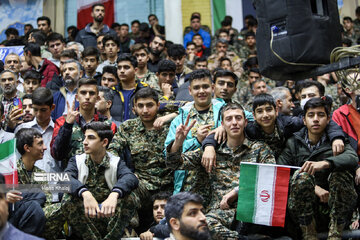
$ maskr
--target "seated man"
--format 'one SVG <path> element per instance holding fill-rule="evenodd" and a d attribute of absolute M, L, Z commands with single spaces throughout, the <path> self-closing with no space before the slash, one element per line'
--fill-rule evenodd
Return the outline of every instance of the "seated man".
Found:
<path fill-rule="evenodd" d="M 111 141 L 113 134 L 110 124 L 99 122 L 92 122 L 86 125 L 83 143 L 84 153 L 71 158 L 65 172 L 70 173 L 71 189 L 71 197 L 66 195 L 63 200 L 61 209 L 62 213 L 61 220 L 63 220 L 62 224 L 66 221 L 74 228 L 74 232 L 79 235 L 84 239 L 120 239 L 123 232 L 136 212 L 137 207 L 139 203 L 132 191 L 138 187 L 138 180 L 134 174 L 128 169 L 124 161 L 107 152 L 107 146 Z M 54 219 L 57 223 L 56 225 L 61 227 L 59 219 Z"/>
<path fill-rule="evenodd" d="M 206 240 L 210 239 L 210 235 L 209 230 L 204 213 L 203 200 L 200 195 L 187 192 L 182 192 L 177 194 L 170 197 L 165 207 L 165 214 L 166 220 L 171 232 L 170 237 L 165 240 L 181 240 L 185 239 L 192 240 Z"/>
<path fill-rule="evenodd" d="M 104 48 L 106 54 L 107 60 L 103 62 L 97 67 L 96 72 L 102 72 L 104 66 L 108 66 L 108 65 L 112 66 L 116 66 L 116 61 L 118 56 L 118 52 L 120 51 L 119 45 L 120 47 L 120 41 L 118 37 L 114 35 L 112 35 L 108 34 L 110 35 L 105 35 L 103 39 L 102 40 Z"/>
<path fill-rule="evenodd" d="M 342 231 L 347 228 L 356 204 L 357 195 L 354 186 L 354 175 L 357 165 L 358 160 L 357 155 L 347 142 L 345 146 L 345 151 L 341 154 L 334 156 L 331 150 L 331 143 L 324 129 L 329 125 L 330 118 L 330 112 L 327 103 L 320 98 L 313 98 L 306 103 L 304 107 L 304 123 L 305 127 L 288 140 L 285 148 L 278 160 L 278 164 L 296 166 L 301 167 L 301 169 L 295 172 L 290 181 L 290 192 L 288 202 L 288 207 L 292 218 L 301 228 L 303 239 L 317 239 L 317 231 L 323 231 L 329 228 L 328 239 L 341 239 Z"/>
<path fill-rule="evenodd" d="M 183 83 L 184 85 L 186 75 L 193 71 L 189 68 L 185 66 L 186 53 L 185 49 L 182 45 L 178 44 L 174 44 L 169 47 L 167 51 L 168 57 L 169 60 L 173 61 L 176 65 L 176 77 L 175 75 L 177 85 L 180 87 Z"/>
<path fill-rule="evenodd" d="M 6 193 L 6 198 L 7 202 L 12 203 L 14 207 L 9 209 L 9 222 L 24 232 L 40 236 L 43 231 L 45 223 L 45 218 L 44 213 L 47 207 L 51 207 L 52 198 L 51 194 L 44 194 L 43 192 L 19 191 L 14 190 Z M 43 173 L 44 171 L 34 165 L 37 161 L 43 158 L 46 148 L 41 135 L 37 130 L 30 128 L 23 128 L 16 135 L 16 147 L 21 156 L 21 158 L 17 160 L 17 164 L 18 184 L 39 184 L 43 183 L 34 180 L 34 173 Z M 41 209 L 45 206 L 44 210 Z"/>
<path fill-rule="evenodd" d="M 96 70 L 99 64 L 100 58 L 100 53 L 97 49 L 96 47 L 87 47 L 82 53 L 82 62 L 81 62 L 84 69 L 84 77 L 87 78 L 93 78 L 99 82 L 101 78 L 101 72 L 97 72 Z"/>
<path fill-rule="evenodd" d="M 174 100 L 176 96 L 178 88 L 177 82 L 175 81 L 176 69 L 176 65 L 173 61 L 165 59 L 159 62 L 158 66 L 158 70 L 156 74 L 156 75 L 158 79 L 158 85 L 159 85 L 161 90 L 160 90 L 159 94 L 160 100 L 165 101 L 170 100 Z"/>
<path fill-rule="evenodd" d="M 172 119 L 162 125 L 162 129 L 156 129 L 155 127 L 159 118 L 157 116 L 159 105 L 158 96 L 154 89 L 149 88 L 140 89 L 135 95 L 134 100 L 134 109 L 138 117 L 127 121 L 121 124 L 112 141 L 109 147 L 109 151 L 115 155 L 124 156 L 127 164 L 133 168 L 136 175 L 140 182 L 139 187 L 136 191 L 141 200 L 143 210 L 138 214 L 145 214 L 147 218 L 145 223 L 147 223 L 151 214 L 151 196 L 161 191 L 171 191 L 173 184 L 172 178 L 173 174 L 172 170 L 166 167 L 165 160 L 163 156 L 163 148 L 169 127 L 169 123 Z M 143 231 L 147 230 L 149 226 L 139 224 L 141 228 L 145 228 Z"/>
<path fill-rule="evenodd" d="M 93 79 L 83 78 L 79 80 L 77 91 L 75 97 L 79 104 L 79 108 L 75 109 L 75 99 L 71 106 L 67 102 L 67 116 L 63 116 L 56 120 L 52 137 L 51 145 L 51 154 L 55 160 L 62 161 L 62 167 L 65 168 L 69 158 L 78 154 L 84 153 L 82 142 L 84 138 L 84 128 L 87 123 L 94 121 L 101 121 L 99 122 L 110 121 L 104 116 L 100 115 L 96 112 L 95 105 L 98 98 L 97 82 Z M 113 122 L 111 126 L 114 133 L 116 132 L 116 126 Z"/>
<path fill-rule="evenodd" d="M 4 175 L 0 174 L 0 230 L 2 238 L 3 239 L 10 239 L 8 240 L 15 239 L 37 240 L 40 240 L 40 238 L 33 236 L 30 235 L 21 231 L 16 228 L 9 222 L 8 221 L 8 217 L 9 213 L 8 212 L 9 204 L 6 198 L 5 189 L 2 187 L 5 183 Z"/>
<path fill-rule="evenodd" d="M 244 110 L 239 104 L 230 103 L 225 106 L 221 112 L 222 118 L 222 125 L 227 134 L 227 141 L 221 144 L 216 151 L 217 159 L 217 164 L 214 170 L 210 175 L 211 195 L 210 199 L 209 210 L 206 214 L 206 216 L 213 239 L 238 239 L 239 235 L 235 230 L 230 230 L 235 214 L 235 208 L 228 210 L 220 210 L 219 206 L 222 196 L 239 184 L 240 170 L 240 162 L 271 163 L 275 164 L 275 159 L 270 148 L 266 144 L 256 141 L 252 141 L 245 137 L 244 129 L 247 123 L 245 116 Z M 167 153 L 167 165 L 173 169 L 180 169 L 197 170 L 203 168 L 201 161 L 202 155 L 202 151 L 198 149 L 194 151 L 189 151 L 181 154 L 181 147 L 185 139 L 193 124 L 188 125 L 188 118 L 184 125 L 182 124 L 177 127 L 175 140 L 172 146 L 172 153 Z"/>
<path fill-rule="evenodd" d="M 159 224 L 161 220 L 165 218 L 165 206 L 168 200 L 171 195 L 169 192 L 160 192 L 152 196 L 153 208 L 153 217 L 154 221 L 149 230 L 145 232 L 140 234 L 140 239 L 143 240 L 150 240 L 154 238 L 152 237 L 157 237 L 161 238 L 168 237 L 170 233 L 168 230 L 168 227 L 163 224 L 157 225 Z M 158 228 L 161 227 L 163 228 Z M 161 232 L 158 231 L 160 230 Z"/>
<path fill-rule="evenodd" d="M 285 87 L 281 86 L 282 87 L 277 87 L 271 90 L 270 93 L 273 97 L 275 101 L 276 105 L 276 109 L 277 108 L 280 115 L 285 115 L 290 116 L 292 115 L 292 111 L 295 106 L 293 102 L 291 93 L 289 89 Z"/>
<path fill-rule="evenodd" d="M 99 85 L 112 89 L 110 88 L 117 86 L 119 83 L 119 81 L 117 73 L 117 68 L 113 66 L 105 66 L 102 73 L 101 80 Z"/>

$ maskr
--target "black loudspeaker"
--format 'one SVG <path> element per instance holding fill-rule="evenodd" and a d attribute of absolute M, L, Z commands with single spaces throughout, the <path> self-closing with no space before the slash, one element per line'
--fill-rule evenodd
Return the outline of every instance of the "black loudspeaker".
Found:
<path fill-rule="evenodd" d="M 275 80 L 297 80 L 301 74 L 303 79 L 305 74 L 324 64 L 329 64 L 331 51 L 336 47 L 341 46 L 341 28 L 337 4 L 337 0 L 253 0 L 254 6 L 256 10 L 258 21 L 258 26 L 256 35 L 257 49 L 260 72 L 265 76 Z"/>

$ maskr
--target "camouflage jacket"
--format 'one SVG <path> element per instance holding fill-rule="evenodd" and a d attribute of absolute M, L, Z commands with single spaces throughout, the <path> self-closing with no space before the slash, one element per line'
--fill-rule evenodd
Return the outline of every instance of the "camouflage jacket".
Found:
<path fill-rule="evenodd" d="M 32 171 L 28 173 L 22 160 L 22 158 L 21 158 L 17 160 L 17 164 L 18 182 L 20 184 L 40 184 L 38 185 L 48 184 L 48 182 L 43 182 L 35 181 L 34 178 L 34 173 L 45 173 L 45 171 L 44 171 L 39 168 L 35 166 L 33 167 Z M 52 194 L 49 192 L 45 192 L 46 198 L 45 206 L 50 205 L 52 202 Z M 40 186 L 36 186 L 34 187 L 38 187 Z M 31 173 L 31 175 L 28 174 Z"/>
<path fill-rule="evenodd" d="M 270 148 L 265 143 L 257 141 L 252 141 L 245 138 L 243 144 L 235 149 L 230 148 L 223 142 L 216 150 L 216 166 L 210 174 L 211 196 L 210 207 L 217 209 L 219 208 L 219 204 L 223 196 L 234 188 L 238 186 L 240 174 L 240 163 L 243 162 L 270 163 L 275 164 L 275 159 Z M 170 154 L 167 158 L 167 165 L 173 169 L 177 169 L 181 168 L 186 169 L 190 169 L 198 171 L 203 168 L 201 164 L 202 150 L 198 149 L 197 150 L 184 153 L 180 153 L 180 151 Z"/>
<path fill-rule="evenodd" d="M 140 78 L 136 75 L 135 79 L 140 82 L 146 83 L 148 86 L 152 88 L 158 92 L 162 92 L 158 83 L 158 79 L 155 73 L 151 72 L 148 70 L 146 74 L 141 78 Z"/>
<path fill-rule="evenodd" d="M 246 59 L 250 56 L 248 55 L 255 54 L 256 56 L 256 50 L 257 52 L 256 46 L 254 49 L 250 49 L 249 47 L 245 45 L 246 46 L 242 46 L 239 50 L 239 57 L 242 59 Z"/>
<path fill-rule="evenodd" d="M 165 160 L 163 153 L 164 143 L 170 126 L 166 125 L 160 130 L 147 130 L 143 124 L 139 117 L 137 118 L 128 120 L 120 125 L 109 146 L 108 151 L 116 155 L 122 155 L 124 151 L 129 151 L 131 156 L 131 165 L 133 165 L 135 175 L 136 175 L 141 183 L 145 185 L 148 190 L 160 190 L 167 187 L 172 184 L 172 171 L 166 167 Z"/>
<path fill-rule="evenodd" d="M 233 72 L 241 74 L 243 71 L 241 58 L 234 52 L 230 51 L 227 51 L 225 57 L 226 57 L 230 59 L 232 63 Z M 208 57 L 208 68 L 211 72 L 212 71 L 216 68 L 219 67 L 219 62 L 217 54 L 215 53 Z"/>

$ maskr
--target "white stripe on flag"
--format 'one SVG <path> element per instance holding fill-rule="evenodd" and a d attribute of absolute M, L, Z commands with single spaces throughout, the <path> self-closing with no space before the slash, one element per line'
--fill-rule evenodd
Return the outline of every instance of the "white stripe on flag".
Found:
<path fill-rule="evenodd" d="M 276 171 L 276 167 L 259 166 L 258 171 L 257 181 L 256 198 L 256 206 L 254 218 L 254 223 L 258 224 L 267 225 L 271 225 L 272 220 L 271 216 L 272 216 L 274 189 L 273 180 L 275 177 Z"/>
<path fill-rule="evenodd" d="M 14 163 L 14 159 L 16 155 L 14 152 L 13 154 L 12 154 L 1 160 L 0 161 L 0 173 L 5 174 L 11 174 L 17 169 L 16 164 L 16 159 L 15 162 L 15 166 Z"/>

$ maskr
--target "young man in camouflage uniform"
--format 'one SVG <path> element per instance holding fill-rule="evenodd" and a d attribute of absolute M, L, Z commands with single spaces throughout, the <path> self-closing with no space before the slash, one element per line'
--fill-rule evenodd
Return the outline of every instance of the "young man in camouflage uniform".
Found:
<path fill-rule="evenodd" d="M 160 86 L 159 86 L 157 77 L 154 72 L 149 71 L 148 67 L 147 66 L 149 59 L 149 54 L 148 50 L 145 45 L 138 43 L 132 46 L 131 50 L 131 54 L 136 57 L 137 61 L 137 65 L 136 74 L 135 76 L 137 81 L 140 81 L 147 84 L 152 88 L 153 88 L 158 91 L 160 91 Z"/>
<path fill-rule="evenodd" d="M 189 75 L 190 86 L 189 90 L 194 99 L 194 101 L 187 104 L 183 107 L 179 109 L 179 115 L 172 121 L 168 135 L 165 142 L 165 148 L 167 153 L 173 153 L 172 148 L 175 137 L 176 129 L 179 125 L 184 123 L 187 118 L 196 122 L 193 128 L 189 131 L 182 147 L 182 152 L 185 152 L 195 150 L 201 147 L 202 142 L 210 131 L 220 126 L 221 122 L 220 110 L 225 103 L 212 98 L 213 88 L 210 72 L 207 70 L 196 70 Z M 208 183 L 208 175 L 204 170 L 198 171 L 189 171 L 179 170 L 175 172 L 175 185 L 174 194 L 184 189 L 186 191 L 193 191 L 202 195 L 208 203 L 210 187 Z"/>
<path fill-rule="evenodd" d="M 330 112 L 327 103 L 320 98 L 312 98 L 304 105 L 304 121 L 305 127 L 288 140 L 285 148 L 278 160 L 278 164 L 302 167 L 295 172 L 290 181 L 290 192 L 288 202 L 288 207 L 292 218 L 301 227 L 303 239 L 317 239 L 317 230 L 322 231 L 327 230 L 327 222 L 329 222 L 329 230 L 328 239 L 341 239 L 342 232 L 348 225 L 356 205 L 357 195 L 354 186 L 354 176 L 358 159 L 356 154 L 349 144 L 345 144 L 345 151 L 334 157 L 331 147 L 331 143 L 324 129 L 328 126 L 330 119 Z"/>
<path fill-rule="evenodd" d="M 65 168 L 69 159 L 77 154 L 83 153 L 83 146 L 82 142 L 84 138 L 84 127 L 87 123 L 95 121 L 100 121 L 102 122 L 107 121 L 111 126 L 114 133 L 116 132 L 116 127 L 115 123 L 110 122 L 106 117 L 98 114 L 95 109 L 95 102 L 99 99 L 97 85 L 97 80 L 83 78 L 79 80 L 77 90 L 76 99 L 79 103 L 79 109 L 75 109 L 74 102 L 71 107 L 67 106 L 68 109 L 66 117 L 63 116 L 56 120 L 51 143 L 51 154 L 56 161 L 63 161 L 62 167 Z"/>
<path fill-rule="evenodd" d="M 9 210 L 9 222 L 24 232 L 40 236 L 44 228 L 45 222 L 45 217 L 46 213 L 50 213 L 48 209 L 53 208 L 52 204 L 52 197 L 51 193 L 38 192 L 22 191 L 24 192 L 14 191 L 9 191 L 6 195 L 6 199 L 8 203 L 13 203 L 14 207 Z M 44 184 L 44 182 L 39 182 L 34 179 L 34 173 L 46 173 L 42 170 L 35 166 L 35 162 L 43 158 L 46 148 L 41 135 L 36 129 L 28 128 L 23 128 L 16 135 L 17 140 L 16 145 L 17 150 L 21 154 L 21 158 L 17 160 L 18 183 L 22 185 L 25 184 Z M 58 204 L 54 204 L 57 209 L 61 206 Z"/>
<path fill-rule="evenodd" d="M 163 152 L 163 148 L 169 127 L 169 122 L 163 121 L 157 116 L 159 105 L 158 95 L 152 88 L 140 89 L 135 95 L 134 100 L 134 109 L 138 117 L 127 121 L 121 124 L 108 149 L 115 155 L 123 156 L 138 178 L 140 182 L 136 194 L 140 197 L 143 211 L 138 214 L 144 213 L 148 218 L 144 220 L 151 220 L 151 196 L 156 193 L 162 191 L 171 191 L 173 184 L 172 179 L 173 173 L 170 169 L 166 167 Z M 146 230 L 150 226 L 139 225 Z"/>
<path fill-rule="evenodd" d="M 120 239 L 125 228 L 136 214 L 136 210 L 140 203 L 136 195 L 131 192 L 138 187 L 138 180 L 126 165 L 126 163 L 118 157 L 111 154 L 106 150 L 113 136 L 112 130 L 109 124 L 101 122 L 92 122 L 86 125 L 85 130 L 83 144 L 85 153 L 71 158 L 65 172 L 70 174 L 71 195 L 65 195 L 61 205 L 61 215 L 57 218 L 47 219 L 49 227 L 54 231 L 55 228 L 61 226 L 66 221 L 72 226 L 76 235 L 80 235 L 84 239 Z"/>
<path fill-rule="evenodd" d="M 213 239 L 238 239 L 239 235 L 235 230 L 230 230 L 235 214 L 235 209 L 234 207 L 229 210 L 222 210 L 218 208 L 221 200 L 224 195 L 239 184 L 238 181 L 240 174 L 240 162 L 275 163 L 275 159 L 270 148 L 265 144 L 260 142 L 248 140 L 245 136 L 244 129 L 247 123 L 245 116 L 244 109 L 239 105 L 235 103 L 230 103 L 223 108 L 222 113 L 222 124 L 227 134 L 227 141 L 221 144 L 216 151 L 217 159 L 217 165 L 210 175 L 210 183 L 212 187 L 211 192 L 211 201 L 206 216 Z M 202 156 L 201 149 L 181 153 L 180 147 L 184 141 L 193 124 L 187 127 L 188 118 L 184 125 L 180 124 L 177 128 L 172 150 L 175 152 L 167 154 L 167 165 L 174 169 L 182 168 L 196 170 L 203 169 L 201 160 Z"/>

